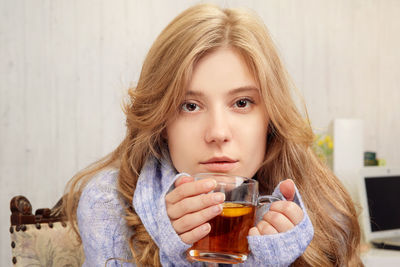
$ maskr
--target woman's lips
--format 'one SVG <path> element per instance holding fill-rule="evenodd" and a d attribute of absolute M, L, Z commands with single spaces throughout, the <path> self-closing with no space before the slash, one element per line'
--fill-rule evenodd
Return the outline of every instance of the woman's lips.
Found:
<path fill-rule="evenodd" d="M 232 170 L 237 166 L 238 162 L 239 161 L 228 159 L 214 159 L 204 162 L 199 163 L 209 172 L 228 172 Z"/>

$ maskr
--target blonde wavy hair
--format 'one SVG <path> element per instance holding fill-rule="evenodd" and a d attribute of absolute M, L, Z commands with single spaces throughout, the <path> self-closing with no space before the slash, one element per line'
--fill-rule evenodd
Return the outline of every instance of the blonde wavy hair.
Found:
<path fill-rule="evenodd" d="M 270 193 L 282 179 L 292 178 L 298 187 L 308 211 L 315 230 L 314 238 L 304 254 L 294 262 L 293 266 L 357 266 L 362 265 L 359 254 L 360 240 L 360 231 L 355 208 L 349 195 L 335 176 L 317 157 L 312 149 L 313 135 L 307 116 L 304 118 L 298 110 L 291 96 L 294 87 L 280 59 L 266 27 L 259 17 L 250 11 L 238 9 L 224 9 L 208 4 L 200 4 L 186 10 L 175 18 L 162 32 L 155 41 L 148 53 L 143 65 L 140 77 L 136 87 L 129 89 L 129 100 L 123 108 L 126 114 L 127 134 L 121 144 L 110 154 L 74 176 L 68 184 L 63 202 L 64 208 L 69 220 L 76 223 L 76 211 L 80 195 L 84 187 L 94 174 L 105 168 L 119 168 L 118 183 L 118 190 L 125 203 L 132 203 L 138 177 L 146 159 L 151 155 L 159 158 L 168 152 L 164 132 L 167 120 L 176 115 L 177 109 L 184 100 L 185 89 L 191 77 L 193 67 L 202 56 L 222 46 L 233 47 L 242 54 L 258 83 L 270 119 L 265 160 L 255 177 L 260 183 L 263 193 Z M 131 205 L 126 211 L 126 223 L 134 231 L 129 241 L 134 263 L 140 266 L 160 266 L 159 249 L 147 232 L 135 211 Z M 74 224 L 75 231 L 79 235 L 76 224 Z"/>

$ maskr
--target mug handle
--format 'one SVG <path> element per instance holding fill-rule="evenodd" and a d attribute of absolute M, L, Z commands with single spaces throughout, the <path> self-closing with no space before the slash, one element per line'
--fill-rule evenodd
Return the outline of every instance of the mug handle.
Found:
<path fill-rule="evenodd" d="M 270 195 L 263 195 L 265 196 L 260 196 L 258 199 L 258 205 L 263 205 L 272 203 L 276 201 L 280 201 L 284 199 Z"/>

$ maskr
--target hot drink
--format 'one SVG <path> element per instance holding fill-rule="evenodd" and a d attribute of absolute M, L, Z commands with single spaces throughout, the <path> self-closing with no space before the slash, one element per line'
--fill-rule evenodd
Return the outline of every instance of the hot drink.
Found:
<path fill-rule="evenodd" d="M 210 220 L 211 230 L 209 234 L 194 244 L 188 251 L 188 258 L 197 261 L 234 264 L 245 262 L 250 252 L 247 239 L 250 228 L 254 226 L 255 220 L 255 211 L 258 206 L 280 200 L 279 198 L 272 196 L 259 196 L 258 185 L 258 181 L 243 177 L 221 173 L 200 173 L 193 176 L 197 180 L 211 178 L 217 182 L 217 185 L 212 192 L 221 192 L 225 194 L 222 213 Z"/>
<path fill-rule="evenodd" d="M 225 202 L 223 205 L 223 210 L 221 214 L 209 221 L 211 227 L 211 231 L 208 235 L 197 242 L 189 249 L 189 257 L 195 260 L 202 261 L 225 263 L 235 263 L 242 262 L 246 259 L 249 252 L 247 237 L 250 228 L 254 226 L 255 212 L 255 206 L 250 204 L 245 204 L 229 202 Z"/>

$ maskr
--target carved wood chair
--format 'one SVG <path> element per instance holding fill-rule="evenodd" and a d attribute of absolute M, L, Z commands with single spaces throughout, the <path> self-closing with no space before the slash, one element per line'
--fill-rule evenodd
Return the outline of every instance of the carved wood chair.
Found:
<path fill-rule="evenodd" d="M 60 212 L 61 200 L 51 209 L 45 208 L 36 210 L 35 214 L 32 214 L 32 208 L 31 204 L 27 198 L 23 196 L 17 196 L 12 198 L 10 204 L 11 216 L 11 226 L 10 228 L 13 266 L 54 266 L 69 267 L 82 266 L 84 259 L 84 255 L 83 250 L 69 224 Z"/>

